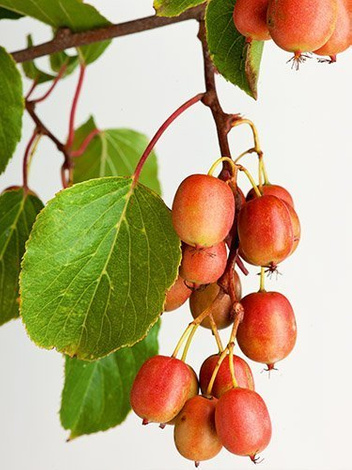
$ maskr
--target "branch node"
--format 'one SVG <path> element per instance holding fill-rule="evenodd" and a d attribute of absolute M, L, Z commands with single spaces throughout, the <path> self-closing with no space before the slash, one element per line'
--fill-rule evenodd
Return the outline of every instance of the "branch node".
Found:
<path fill-rule="evenodd" d="M 73 34 L 71 30 L 67 27 L 63 27 L 58 29 L 55 35 L 55 39 L 64 42 L 70 38 Z"/>

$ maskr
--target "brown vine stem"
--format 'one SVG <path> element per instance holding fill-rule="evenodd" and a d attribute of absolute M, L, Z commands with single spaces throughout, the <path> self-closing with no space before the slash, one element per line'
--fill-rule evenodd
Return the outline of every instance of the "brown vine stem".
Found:
<path fill-rule="evenodd" d="M 188 20 L 200 20 L 204 14 L 205 6 L 204 4 L 188 10 L 177 17 L 168 18 L 164 17 L 152 16 L 118 24 L 113 24 L 102 28 L 84 31 L 84 32 L 73 33 L 67 28 L 60 29 L 53 40 L 45 43 L 22 50 L 16 51 L 12 53 L 13 59 L 19 63 L 28 61 L 73 47 L 77 47 L 115 38 L 130 35 L 136 33 L 154 29 Z"/>
<path fill-rule="evenodd" d="M 204 18 L 199 21 L 199 31 L 198 36 L 202 45 L 204 64 L 204 73 L 206 92 L 202 101 L 204 105 L 210 108 L 216 127 L 221 154 L 222 157 L 231 157 L 230 147 L 228 141 L 228 135 L 232 128 L 235 121 L 241 118 L 238 114 L 229 114 L 224 112 L 218 98 L 215 79 L 215 71 L 213 63 L 211 59 L 206 37 L 206 28 Z M 228 162 L 224 162 L 222 175 L 220 176 L 224 179 L 228 179 L 231 174 L 231 168 Z"/>

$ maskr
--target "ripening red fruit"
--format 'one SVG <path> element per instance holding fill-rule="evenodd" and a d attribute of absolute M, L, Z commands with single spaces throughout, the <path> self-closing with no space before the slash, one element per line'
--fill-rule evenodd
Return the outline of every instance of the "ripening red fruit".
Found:
<path fill-rule="evenodd" d="M 131 406 L 135 413 L 142 418 L 145 424 L 149 422 L 166 423 L 174 418 L 182 408 L 189 396 L 192 386 L 194 389 L 194 376 L 191 370 L 185 363 L 180 360 L 175 358 L 158 355 L 149 359 L 143 364 L 136 377 L 133 384 L 130 397 Z"/>
<path fill-rule="evenodd" d="M 205 287 L 194 291 L 190 298 L 190 308 L 193 318 L 197 318 L 205 310 L 210 307 L 216 298 L 220 291 L 220 288 L 217 283 L 212 283 Z M 211 307 L 211 312 L 218 329 L 222 329 L 226 328 L 233 323 L 232 303 L 229 294 L 228 296 L 225 292 L 223 296 L 214 306 Z M 234 274 L 237 300 L 240 301 L 241 297 L 241 281 L 236 271 Z M 205 318 L 201 324 L 201 326 L 206 328 L 211 329 L 211 324 L 209 318 Z"/>
<path fill-rule="evenodd" d="M 179 275 L 176 281 L 171 288 L 167 291 L 165 300 L 164 309 L 167 312 L 175 310 L 182 306 L 191 295 L 192 291 L 185 283 L 184 279 L 181 277 Z"/>
<path fill-rule="evenodd" d="M 248 263 L 258 266 L 275 266 L 289 256 L 292 250 L 294 242 L 294 236 L 290 213 L 285 202 L 275 196 L 265 195 L 250 201 L 244 205 L 239 215 L 238 224 L 238 232 L 240 244 L 240 254 Z"/>
<path fill-rule="evenodd" d="M 218 401 L 215 414 L 216 429 L 221 442 L 227 450 L 237 455 L 248 456 L 253 460 L 255 460 L 256 455 L 265 449 L 268 445 L 271 439 L 272 430 L 270 417 L 266 406 L 259 394 L 254 391 L 240 387 L 229 390 Z"/>
<path fill-rule="evenodd" d="M 258 40 L 258 41 L 271 39 L 266 20 L 269 0 L 237 0 L 234 8 L 233 17 L 234 23 L 238 31 L 244 36 L 250 40 Z"/>
<path fill-rule="evenodd" d="M 192 375 L 191 386 L 188 393 L 187 400 L 188 400 L 198 395 L 199 388 L 199 384 L 197 375 L 193 368 L 192 367 L 188 365 L 189 370 L 190 370 Z M 169 425 L 175 425 L 177 419 L 179 414 L 178 414 L 170 421 L 165 424 Z"/>
<path fill-rule="evenodd" d="M 316 50 L 325 44 L 331 36 L 335 28 L 337 16 L 337 0 L 269 0 L 267 19 L 268 27 L 272 38 L 277 45 L 283 49 L 292 52 L 299 56 L 300 52 L 310 52 Z"/>
<path fill-rule="evenodd" d="M 351 44 L 351 23 L 349 14 L 345 4 L 344 0 L 338 0 L 337 5 L 338 6 L 336 26 L 332 35 L 324 45 L 318 49 L 314 51 L 315 54 L 325 56 L 335 56 L 340 53 L 346 50 Z"/>
<path fill-rule="evenodd" d="M 243 298 L 241 302 L 244 309 L 244 318 L 238 329 L 237 338 L 239 347 L 246 356 L 254 361 L 267 364 L 270 370 L 273 368 L 274 364 L 288 356 L 295 346 L 297 335 L 297 330 L 294 312 L 290 303 L 286 297 L 279 293 L 262 291 L 250 294 Z"/>
<path fill-rule="evenodd" d="M 180 269 L 180 274 L 188 283 L 192 283 L 195 285 L 207 284 L 216 282 L 221 276 L 226 268 L 227 258 L 227 252 L 225 243 L 222 242 L 209 248 L 203 248 L 197 249 L 188 245 L 183 245 L 183 254 Z"/>
<path fill-rule="evenodd" d="M 275 196 L 284 201 L 288 204 L 294 207 L 294 203 L 293 199 L 291 195 L 286 189 L 281 186 L 273 184 L 266 184 L 262 186 L 261 190 L 263 195 L 270 195 Z M 252 188 L 247 195 L 246 200 L 249 201 L 258 197 L 254 189 L 255 188 Z"/>
<path fill-rule="evenodd" d="M 230 364 L 228 355 L 221 364 L 212 388 L 212 395 L 219 399 L 224 393 L 233 388 L 232 378 L 229 364 Z M 239 387 L 254 390 L 255 388 L 253 376 L 250 368 L 246 361 L 234 354 L 233 359 L 235 375 Z M 209 357 L 204 361 L 201 367 L 199 378 L 201 390 L 203 394 L 207 393 L 208 386 L 215 368 L 219 359 L 219 355 L 217 354 Z"/>
<path fill-rule="evenodd" d="M 299 218 L 296 212 L 292 206 L 286 203 L 288 209 L 290 214 L 293 231 L 294 241 L 292 249 L 290 253 L 290 255 L 295 251 L 299 243 L 301 236 L 301 227 Z"/>
<path fill-rule="evenodd" d="M 220 452 L 222 445 L 217 435 L 215 427 L 215 410 L 218 400 L 215 398 L 208 398 L 201 396 L 196 396 L 187 401 L 177 418 L 174 430 L 174 436 L 175 444 L 180 454 L 187 459 L 195 461 L 197 467 L 199 462 L 213 458 Z"/>
<path fill-rule="evenodd" d="M 176 192 L 172 208 L 172 219 L 175 230 L 182 241 L 189 245 L 197 247 L 209 247 L 217 244 L 223 241 L 229 233 L 234 219 L 235 209 L 234 197 L 230 188 L 224 181 L 209 175 L 196 174 L 190 176 L 183 181 Z"/>

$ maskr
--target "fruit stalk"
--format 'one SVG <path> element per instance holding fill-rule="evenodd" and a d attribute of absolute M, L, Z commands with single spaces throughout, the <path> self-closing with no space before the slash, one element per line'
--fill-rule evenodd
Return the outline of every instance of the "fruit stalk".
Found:
<path fill-rule="evenodd" d="M 137 183 L 144 165 L 155 146 L 159 140 L 172 123 L 184 112 L 193 105 L 201 101 L 204 96 L 204 93 L 199 93 L 184 103 L 171 114 L 157 131 L 146 148 L 139 161 L 137 165 L 133 177 L 135 185 Z"/>
<path fill-rule="evenodd" d="M 174 351 L 172 355 L 172 357 L 176 358 L 183 344 L 186 340 L 187 337 L 188 339 L 188 335 L 192 334 L 192 331 L 195 326 L 199 326 L 203 320 L 209 316 L 214 305 L 219 302 L 224 295 L 225 295 L 224 290 L 220 289 L 219 293 L 215 299 L 214 299 L 213 303 L 209 305 L 209 307 L 202 312 L 199 316 L 188 325 L 178 342 Z"/>
<path fill-rule="evenodd" d="M 60 69 L 58 74 L 49 88 L 45 94 L 40 97 L 33 100 L 31 101 L 37 104 L 38 103 L 43 101 L 48 98 L 53 91 L 60 80 L 63 76 L 66 70 L 67 66 L 64 64 Z M 32 88 L 27 95 L 27 99 L 28 99 L 32 92 Z M 35 80 L 34 83 L 36 83 Z"/>
<path fill-rule="evenodd" d="M 72 104 L 70 113 L 68 138 L 66 144 L 67 149 L 71 149 L 73 143 L 74 137 L 74 128 L 76 113 L 78 102 L 81 92 L 84 80 L 86 67 L 84 63 L 81 62 L 80 65 L 79 77 Z"/>

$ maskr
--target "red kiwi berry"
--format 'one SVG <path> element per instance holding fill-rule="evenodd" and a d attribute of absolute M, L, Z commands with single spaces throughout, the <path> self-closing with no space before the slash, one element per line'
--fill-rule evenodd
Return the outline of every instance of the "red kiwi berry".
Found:
<path fill-rule="evenodd" d="M 229 390 L 233 388 L 232 378 L 230 368 L 229 356 L 227 356 L 221 364 L 212 388 L 212 395 L 219 398 Z M 254 381 L 251 369 L 245 360 L 234 354 L 233 359 L 235 377 L 239 387 L 246 388 L 253 390 L 255 389 Z M 201 390 L 203 394 L 207 393 L 208 386 L 215 368 L 218 362 L 220 356 L 217 354 L 209 357 L 203 362 L 200 370 L 199 379 Z"/>
<path fill-rule="evenodd" d="M 232 226 L 235 212 L 235 202 L 233 194 L 228 184 L 221 180 L 209 175 L 196 174 L 190 176 L 183 181 L 177 191 L 173 202 L 172 211 L 172 219 L 175 230 L 182 241 L 197 248 L 204 247 L 210 247 L 218 244 L 224 240 L 228 234 Z"/>
<path fill-rule="evenodd" d="M 210 307 L 220 292 L 220 288 L 217 283 L 213 283 L 203 288 L 193 291 L 190 298 L 190 308 L 193 318 L 197 318 L 203 311 Z M 226 328 L 233 323 L 232 304 L 230 296 L 225 293 L 211 308 L 211 312 L 218 329 L 222 329 Z M 236 271 L 234 274 L 237 301 L 240 301 L 242 289 L 241 288 L 241 281 Z M 209 319 L 207 316 L 200 325 L 205 328 L 211 329 L 211 324 Z"/>
<path fill-rule="evenodd" d="M 171 288 L 167 291 L 165 301 L 164 307 L 164 311 L 169 312 L 177 309 L 185 303 L 191 295 L 192 291 L 186 284 L 184 280 L 180 275 L 176 281 Z"/>
<path fill-rule="evenodd" d="M 188 400 L 198 395 L 199 389 L 199 385 L 198 378 L 196 373 L 192 367 L 188 365 L 192 375 L 191 388 L 190 386 L 189 393 L 187 399 Z M 166 423 L 168 425 L 175 425 L 178 416 L 177 414 L 174 418 Z M 164 425 L 159 426 L 164 428 Z"/>
<path fill-rule="evenodd" d="M 350 16 L 348 11 L 344 0 L 338 0 L 337 6 L 338 6 L 336 26 L 332 35 L 324 45 L 318 49 L 313 52 L 316 54 L 322 56 L 330 56 L 329 62 L 336 62 L 336 55 L 348 49 L 351 44 L 351 23 Z"/>
<path fill-rule="evenodd" d="M 255 40 L 261 41 L 270 39 L 270 35 L 266 21 L 268 5 L 269 0 L 237 0 L 234 7 L 233 18 L 236 28 L 242 35 L 246 37 L 248 42 Z"/>
<path fill-rule="evenodd" d="M 283 187 L 279 185 L 271 184 L 267 183 L 269 184 L 262 185 L 261 190 L 262 194 L 265 195 L 270 195 L 275 196 L 284 201 L 288 204 L 294 207 L 294 202 L 292 197 L 290 193 Z M 253 187 L 248 193 L 245 200 L 249 201 L 258 197 Z"/>
<path fill-rule="evenodd" d="M 136 377 L 133 384 L 130 396 L 131 406 L 135 413 L 143 419 L 143 424 L 148 424 L 149 422 L 166 423 L 172 420 L 180 411 L 189 397 L 191 389 L 194 389 L 194 376 L 191 369 L 183 362 L 175 358 L 158 355 L 149 359 L 143 364 Z"/>
<path fill-rule="evenodd" d="M 248 202 L 241 210 L 238 221 L 238 232 L 240 244 L 240 254 L 248 263 L 258 266 L 263 266 L 274 268 L 281 262 L 289 256 L 292 251 L 294 243 L 294 235 L 290 213 L 285 202 L 274 196 L 268 195 L 264 195 Z"/>
<path fill-rule="evenodd" d="M 295 210 L 292 206 L 288 204 L 284 201 L 285 202 L 290 214 L 293 231 L 294 242 L 293 243 L 292 249 L 290 253 L 290 255 L 296 250 L 301 238 L 301 226 L 299 218 Z"/>
<path fill-rule="evenodd" d="M 286 297 L 277 292 L 270 292 L 263 291 L 250 294 L 243 298 L 241 302 L 244 309 L 244 318 L 238 329 L 237 338 L 238 344 L 243 353 L 252 360 L 260 363 L 267 364 L 269 370 L 274 368 L 274 365 L 288 356 L 295 346 L 297 335 L 297 329 L 295 317 L 291 304 Z"/>
<path fill-rule="evenodd" d="M 208 460 L 216 456 L 222 450 L 222 445 L 216 431 L 215 424 L 215 411 L 217 403 L 217 398 L 207 398 L 203 396 L 195 396 L 187 401 L 182 410 L 177 417 L 174 430 L 174 439 L 176 447 L 180 454 L 187 459 L 193 460 L 198 467 L 200 461 Z"/>
<path fill-rule="evenodd" d="M 337 0 L 269 0 L 267 19 L 268 28 L 272 38 L 278 46 L 287 51 L 294 53 L 294 60 L 298 65 L 305 57 L 302 53 L 315 51 L 324 45 L 332 35 L 335 28 L 337 17 Z"/>
<path fill-rule="evenodd" d="M 209 248 L 203 248 L 197 249 L 188 245 L 183 244 L 183 254 L 180 269 L 180 274 L 185 281 L 190 285 L 197 286 L 216 282 L 221 276 L 226 268 L 227 258 L 227 251 L 225 243 L 222 242 Z"/>
<path fill-rule="evenodd" d="M 252 390 L 244 388 L 237 387 L 226 392 L 219 400 L 216 409 L 215 415 L 216 429 L 221 442 L 226 449 L 232 453 L 242 456 L 249 456 L 255 463 L 257 459 L 257 454 L 264 450 L 268 445 L 271 439 L 272 429 L 270 417 L 266 406 L 259 394 Z"/>

